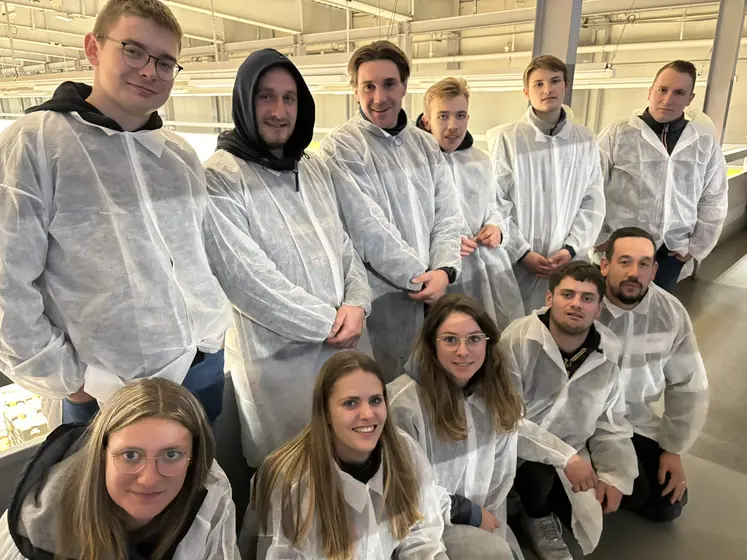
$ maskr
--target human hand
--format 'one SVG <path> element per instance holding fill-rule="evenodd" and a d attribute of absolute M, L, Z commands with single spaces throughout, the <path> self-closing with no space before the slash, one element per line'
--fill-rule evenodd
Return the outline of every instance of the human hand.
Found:
<path fill-rule="evenodd" d="M 89 402 L 96 399 L 84 391 L 84 387 L 81 387 L 78 391 L 72 394 L 67 397 L 68 401 L 76 403 L 80 403 Z"/>
<path fill-rule="evenodd" d="M 423 302 L 430 305 L 434 304 L 438 299 L 444 295 L 449 284 L 449 279 L 447 273 L 442 270 L 433 270 L 411 280 L 413 284 L 421 283 L 425 286 L 422 291 L 408 294 L 414 300 Z"/>
<path fill-rule="evenodd" d="M 564 471 L 573 488 L 573 493 L 583 492 L 597 487 L 598 479 L 593 467 L 590 463 L 582 458 L 578 455 L 574 455 L 569 460 Z"/>
<path fill-rule="evenodd" d="M 499 527 L 500 527 L 500 523 L 494 515 L 486 509 L 482 507 L 482 522 L 480 526 L 480 529 L 490 532 L 492 532 Z"/>
<path fill-rule="evenodd" d="M 615 486 L 608 485 L 601 481 L 598 482 L 597 489 L 597 500 L 603 507 L 603 513 L 607 514 L 610 513 L 614 513 L 619 508 L 623 495 Z"/>
<path fill-rule="evenodd" d="M 538 253 L 531 250 L 521 261 L 527 268 L 537 276 L 541 278 L 547 278 L 552 271 L 554 267 L 552 263 L 546 258 Z"/>
<path fill-rule="evenodd" d="M 460 256 L 463 258 L 468 256 L 474 253 L 478 246 L 475 240 L 465 237 L 461 237 L 461 247 Z"/>
<path fill-rule="evenodd" d="M 502 231 L 497 225 L 485 225 L 478 233 L 475 239 L 476 242 L 490 248 L 495 248 L 499 246 L 502 240 Z"/>
<path fill-rule="evenodd" d="M 337 315 L 331 331 L 326 341 L 330 345 L 339 349 L 352 349 L 356 347 L 362 333 L 365 316 L 365 311 L 360 307 L 342 304 L 337 311 Z"/>
<path fill-rule="evenodd" d="M 671 493 L 670 503 L 673 504 L 683 498 L 685 491 L 687 487 L 684 468 L 680 455 L 667 452 L 663 452 L 660 458 L 659 464 L 658 479 L 660 485 L 665 485 L 668 472 L 669 476 L 669 480 L 661 495 L 665 496 Z"/>
<path fill-rule="evenodd" d="M 688 253 L 687 255 L 683 256 L 676 252 L 669 252 L 668 255 L 671 256 L 675 256 L 676 259 L 683 263 L 686 263 L 690 261 L 693 257 L 692 255 Z"/>
<path fill-rule="evenodd" d="M 554 268 L 565 264 L 569 262 L 572 258 L 570 251 L 564 248 L 555 253 L 548 259 L 552 264 Z"/>

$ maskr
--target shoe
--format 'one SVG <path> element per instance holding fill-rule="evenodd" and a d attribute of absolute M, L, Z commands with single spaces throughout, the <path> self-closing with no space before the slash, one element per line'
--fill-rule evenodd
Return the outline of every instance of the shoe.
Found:
<path fill-rule="evenodd" d="M 531 543 L 533 550 L 540 560 L 573 560 L 571 553 L 562 537 L 562 526 L 560 521 L 555 514 L 541 518 L 530 518 L 525 513 L 522 517 L 524 530 Z"/>

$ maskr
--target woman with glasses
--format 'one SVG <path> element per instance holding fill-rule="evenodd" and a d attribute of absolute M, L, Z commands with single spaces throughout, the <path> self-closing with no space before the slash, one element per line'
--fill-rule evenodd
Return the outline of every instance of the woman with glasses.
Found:
<path fill-rule="evenodd" d="M 417 440 L 433 466 L 436 484 L 446 489 L 451 499 L 444 512 L 446 524 L 443 538 L 449 558 L 489 559 L 522 558 L 520 549 L 506 522 L 505 500 L 512 486 L 517 462 L 517 429 L 523 410 L 523 404 L 501 362 L 497 349 L 499 332 L 494 322 L 475 300 L 463 295 L 446 295 L 430 309 L 417 340 L 411 366 L 413 378 L 404 374 L 388 385 L 392 415 L 397 425 Z"/>
<path fill-rule="evenodd" d="M 235 514 L 228 479 L 214 460 L 214 442 L 206 415 L 198 400 L 185 389 L 161 377 L 131 383 L 120 390 L 102 407 L 88 428 L 80 424 L 66 424 L 52 432 L 26 468 L 18 485 L 10 507 L 0 520 L 0 558 L 6 560 L 62 558 L 69 560 L 125 559 L 130 560 L 219 560 L 239 558 L 236 547 Z"/>
<path fill-rule="evenodd" d="M 267 458 L 255 477 L 251 503 L 240 540 L 242 558 L 298 560 L 342 559 L 369 560 L 447 560 L 441 538 L 444 524 L 439 512 L 445 493 L 433 484 L 431 469 L 423 453 L 411 438 L 396 428 L 388 418 L 387 394 L 381 371 L 372 358 L 355 351 L 342 351 L 327 360 L 318 375 L 313 395 L 311 421 L 297 437 L 285 443 Z"/>

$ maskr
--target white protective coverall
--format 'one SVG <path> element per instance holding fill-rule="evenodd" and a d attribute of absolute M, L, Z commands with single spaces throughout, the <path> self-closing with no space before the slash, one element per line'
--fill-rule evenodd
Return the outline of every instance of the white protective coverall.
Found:
<path fill-rule="evenodd" d="M 13 503 L 0 519 L 0 557 L 4 560 L 25 560 L 29 558 L 52 558 L 56 552 L 56 520 L 59 513 L 60 495 L 71 466 L 72 456 L 49 459 L 50 454 L 58 454 L 65 451 L 48 446 L 33 459 L 34 470 L 29 469 L 21 480 Z M 204 486 L 207 493 L 186 533 L 175 549 L 173 560 L 240 560 L 237 544 L 235 510 L 229 481 L 217 462 L 213 461 Z M 60 428 L 49 437 L 54 437 L 61 430 L 75 430 L 82 433 L 83 428 L 66 425 Z M 142 556 L 133 553 L 133 560 L 145 560 Z M 34 547 L 36 556 L 26 556 Z M 135 548 L 131 544 L 128 553 Z"/>
<path fill-rule="evenodd" d="M 538 278 L 523 264 L 517 261 L 531 250 L 548 258 L 567 244 L 579 255 L 585 254 L 597 238 L 606 211 L 597 143 L 591 130 L 566 120 L 552 137 L 541 130 L 531 106 L 521 121 L 499 127 L 490 134 L 496 136 L 491 156 L 498 195 L 499 212 L 507 219 L 509 242 L 508 250 L 527 313 L 544 305 L 548 280 Z"/>
<path fill-rule="evenodd" d="M 399 427 L 409 434 L 419 443 L 432 465 L 436 484 L 443 487 L 449 495 L 459 494 L 470 500 L 473 504 L 485 508 L 497 518 L 500 524 L 494 533 L 506 540 L 519 559 L 523 558 L 520 547 L 507 523 L 506 514 L 506 499 L 513 484 L 516 469 L 518 436 L 516 432 L 498 434 L 493 430 L 490 415 L 481 396 L 475 393 L 464 399 L 464 409 L 468 430 L 467 439 L 462 441 L 444 441 L 439 437 L 435 425 L 430 419 L 417 382 L 407 375 L 403 375 L 387 385 L 390 414 Z M 450 501 L 446 501 L 443 515 L 447 524 L 451 524 Z"/>
<path fill-rule="evenodd" d="M 234 328 L 227 337 L 226 366 L 232 375 L 240 415 L 244 455 L 251 467 L 258 468 L 266 456 L 282 443 L 294 436 L 308 423 L 316 375 L 323 364 L 337 350 L 326 343 L 340 305 L 345 304 L 370 310 L 370 293 L 364 267 L 340 221 L 327 166 L 313 153 L 298 162 L 300 189 L 296 191 L 294 173 L 274 171 L 236 157 L 224 150 L 218 150 L 205 164 L 210 200 L 206 232 L 206 243 L 211 264 L 234 307 Z"/>
<path fill-rule="evenodd" d="M 464 223 L 452 175 L 435 139 L 409 122 L 397 135 L 391 135 L 365 119 L 359 111 L 354 117 L 322 140 L 321 151 L 331 171 L 344 224 L 368 271 L 368 277 L 373 293 L 372 311 L 366 323 L 373 355 L 389 382 L 398 376 L 410 354 L 412 344 L 423 323 L 424 305 L 409 298 L 408 293 L 420 291 L 423 285 L 412 285 L 411 280 L 430 270 L 451 266 L 458 273 L 461 269 L 460 246 Z"/>
<path fill-rule="evenodd" d="M 201 232 L 207 199 L 202 166 L 194 150 L 178 135 L 163 129 L 122 132 L 87 122 L 78 113 L 44 110 L 22 117 L 0 135 L 0 331 L 0 369 L 14 381 L 33 392 L 57 400 L 76 392 L 85 384 L 85 391 L 102 402 L 132 379 L 159 376 L 181 384 L 198 349 L 208 354 L 219 351 L 230 322 L 230 305 L 209 268 Z"/>
<path fill-rule="evenodd" d="M 633 430 L 625 418 L 625 402 L 619 379 L 618 357 L 619 343 L 611 332 L 598 322 L 594 324 L 601 337 L 600 350 L 591 354 L 569 380 L 560 351 L 552 336 L 536 312 L 514 322 L 504 332 L 499 343 L 502 358 L 526 404 L 525 425 L 521 426 L 518 454 L 520 458 L 555 466 L 573 508 L 572 529 L 585 554 L 589 554 L 598 544 L 602 529 L 602 509 L 596 499 L 595 490 L 573 493 L 569 482 L 563 471 L 572 455 L 577 454 L 588 459 L 587 442 L 595 469 L 600 480 L 627 495 L 632 494 L 633 482 L 638 474 L 636 454 L 631 441 Z M 555 445 L 550 436 L 539 437 L 533 424 L 555 436 Z M 547 449 L 542 458 L 537 443 Z M 522 444 L 523 435 L 533 441 Z"/>
<path fill-rule="evenodd" d="M 432 470 L 422 450 L 410 436 L 400 430 L 400 435 L 406 448 L 410 451 L 421 483 L 421 491 L 418 509 L 423 519 L 414 525 L 406 537 L 399 542 L 391 532 L 383 502 L 384 482 L 383 466 L 379 468 L 373 478 L 364 484 L 341 470 L 335 462 L 331 476 L 339 476 L 342 484 L 348 518 L 353 534 L 357 535 L 352 556 L 357 560 L 430 560 L 444 558 L 445 547 L 442 541 L 444 523 L 441 514 L 441 505 L 445 496 L 445 491 L 434 483 Z M 303 543 L 300 550 L 292 548 L 290 539 L 284 534 L 282 527 L 282 504 L 280 492 L 277 488 L 272 497 L 272 509 L 268 525 L 269 534 L 259 534 L 256 560 L 324 560 L 322 545 L 318 533 L 318 527 L 323 520 L 314 519 L 308 537 Z M 247 513 L 239 541 L 242 554 L 251 557 L 244 549 L 245 544 L 253 541 L 248 534 L 257 528 L 248 526 L 254 516 Z M 295 495 L 298 488 L 294 487 L 291 492 Z M 304 479 L 301 484 L 308 484 Z"/>
<path fill-rule="evenodd" d="M 524 306 L 507 250 L 509 234 L 505 221 L 499 212 L 496 200 L 496 191 L 489 157 L 475 146 L 443 155 L 453 174 L 467 228 L 463 235 L 474 238 L 485 225 L 495 225 L 501 228 L 503 235 L 501 246 L 491 249 L 480 244 L 474 253 L 462 259 L 462 271 L 456 282 L 448 288 L 450 293 L 463 293 L 479 301 L 501 330 L 506 328 L 510 322 L 524 316 Z"/>
<path fill-rule="evenodd" d="M 660 139 L 640 117 L 644 110 L 639 110 L 632 116 L 611 125 L 601 133 L 599 140 L 607 206 L 606 218 L 596 245 L 604 243 L 615 230 L 628 226 L 638 226 L 652 234 L 659 248 L 664 243 L 668 249 L 683 255 L 691 254 L 696 260 L 702 260 L 709 254 L 718 240 L 728 208 L 728 184 L 725 161 L 711 120 L 702 112 L 688 111 L 686 116 L 689 120 L 670 155 Z"/>
<path fill-rule="evenodd" d="M 657 442 L 665 451 L 678 454 L 686 453 L 698 437 L 706 421 L 709 397 L 707 376 L 687 311 L 679 300 L 651 282 L 647 294 L 637 306 L 629 311 L 621 309 L 605 298 L 603 310 L 599 320 L 618 337 L 622 345 L 620 360 L 620 384 L 626 396 L 627 417 L 635 432 Z M 653 406 L 664 396 L 664 415 L 657 414 Z"/>

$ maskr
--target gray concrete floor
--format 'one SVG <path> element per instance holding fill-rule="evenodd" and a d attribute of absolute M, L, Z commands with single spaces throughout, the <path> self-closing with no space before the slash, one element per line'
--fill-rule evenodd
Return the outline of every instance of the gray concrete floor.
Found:
<path fill-rule="evenodd" d="M 689 489 L 689 502 L 680 519 L 669 525 L 653 524 L 626 512 L 617 513 L 605 518 L 605 528 L 599 547 L 589 558 L 595 560 L 747 560 L 747 231 L 716 249 L 699 267 L 696 279 L 688 279 L 678 284 L 676 294 L 689 310 L 709 377 L 711 401 L 709 415 L 703 434 L 685 460 Z M 583 558 L 582 553 L 573 546 L 574 557 Z M 526 552 L 526 560 L 536 560 L 532 552 Z"/>

